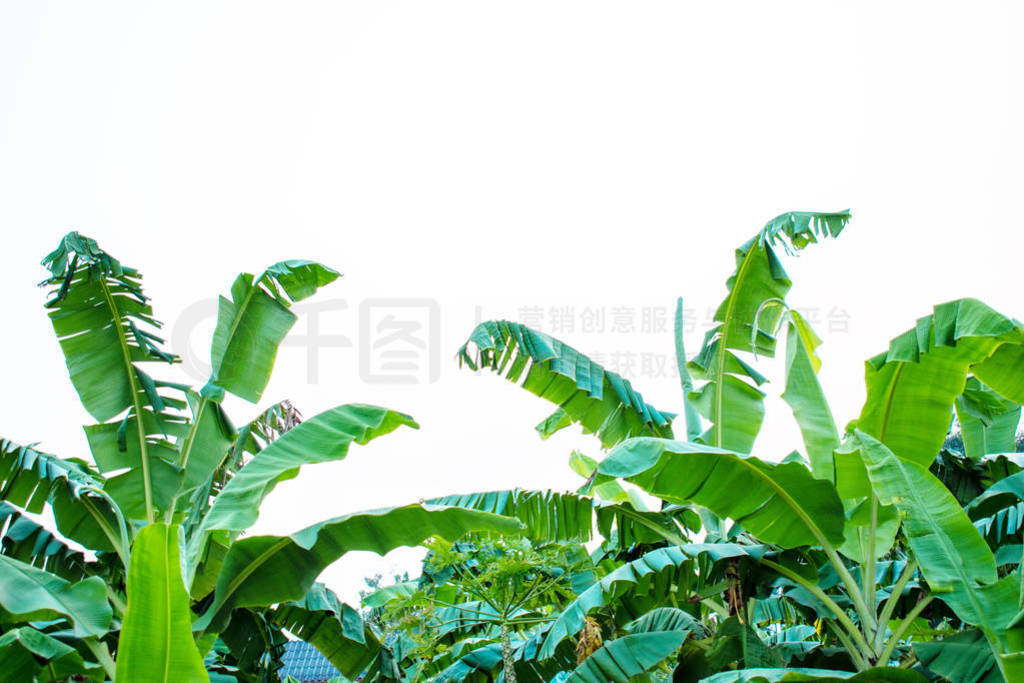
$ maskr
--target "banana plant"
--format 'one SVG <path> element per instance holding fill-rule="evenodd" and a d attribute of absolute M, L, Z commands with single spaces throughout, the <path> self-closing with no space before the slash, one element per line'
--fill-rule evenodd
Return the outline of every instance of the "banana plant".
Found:
<path fill-rule="evenodd" d="M 664 505 L 697 505 L 709 540 L 762 548 L 755 563 L 768 572 L 770 599 L 786 601 L 791 619 L 825 627 L 820 639 L 842 646 L 854 669 L 866 672 L 900 661 L 910 666 L 919 652 L 907 639 L 920 637 L 921 616 L 943 623 L 955 634 L 974 627 L 991 649 L 995 667 L 1008 681 L 1024 675 L 1019 668 L 1024 646 L 1018 634 L 1024 608 L 1019 576 L 1000 568 L 1020 564 L 983 539 L 962 504 L 930 470 L 941 449 L 955 411 L 967 456 L 981 467 L 997 453 L 1011 450 L 1024 396 L 1024 326 L 975 300 L 964 299 L 940 305 L 866 365 L 867 398 L 859 417 L 841 432 L 818 380 L 820 339 L 785 299 L 791 286 L 779 252 L 792 254 L 815 242 L 838 236 L 847 225 L 850 213 L 788 213 L 774 219 L 736 251 L 736 269 L 699 353 L 687 360 L 682 341 L 682 301 L 677 306 L 676 344 L 687 439 L 676 440 L 645 405 L 620 394 L 614 404 L 592 390 L 604 370 L 573 349 L 563 363 L 565 345 L 507 322 L 483 323 L 459 353 L 471 367 L 489 367 L 536 394 L 557 403 L 560 411 L 537 427 L 543 437 L 574 422 L 598 436 L 608 454 L 593 468 L 588 490 L 629 484 L 661 499 Z M 764 419 L 764 388 L 769 379 L 757 369 L 758 358 L 773 355 L 785 335 L 784 401 L 789 405 L 802 437 L 804 450 L 771 463 L 749 456 Z M 1008 467 L 988 496 L 971 505 L 979 524 L 1020 531 L 1014 515 L 1023 488 Z M 613 415 L 630 414 L 630 428 L 611 429 Z M 940 661 L 941 636 L 926 651 L 929 661 Z M 756 610 L 726 612 L 749 621 Z M 584 614 L 572 620 L 581 629 Z"/>
<path fill-rule="evenodd" d="M 246 660 L 257 637 L 250 625 L 258 623 L 305 632 L 324 611 L 310 593 L 321 570 L 351 550 L 384 552 L 434 536 L 455 539 L 470 531 L 510 533 L 521 529 L 519 521 L 480 510 L 420 504 L 342 515 L 283 536 L 244 536 L 265 497 L 281 482 L 295 477 L 303 466 L 344 459 L 353 444 L 362 445 L 402 427 L 418 427 L 410 416 L 376 406 L 346 403 L 302 421 L 288 404 L 278 404 L 237 430 L 221 405 L 227 392 L 254 404 L 262 399 L 280 344 L 297 318 L 290 307 L 337 279 L 340 273 L 313 261 L 292 260 L 275 263 L 257 276 L 245 272 L 235 279 L 229 297 L 221 297 L 211 348 L 212 376 L 200 389 L 166 379 L 166 370 L 179 359 L 166 350 L 139 272 L 120 263 L 90 238 L 70 232 L 44 260 L 50 296 L 46 305 L 76 393 L 95 423 L 84 426 L 90 459 L 61 459 L 30 446 L 0 441 L 0 512 L 6 521 L 0 553 L 0 626 L 6 632 L 0 647 L 30 670 L 29 656 L 46 671 L 123 681 L 206 681 L 210 678 L 204 660 L 217 643 Z M 363 669 L 365 653 L 379 652 L 379 644 L 355 637 L 329 647 L 329 656 L 354 678 Z M 56 534 L 25 514 L 51 512 Z M 349 634 L 359 630 L 350 610 L 339 607 Z"/>

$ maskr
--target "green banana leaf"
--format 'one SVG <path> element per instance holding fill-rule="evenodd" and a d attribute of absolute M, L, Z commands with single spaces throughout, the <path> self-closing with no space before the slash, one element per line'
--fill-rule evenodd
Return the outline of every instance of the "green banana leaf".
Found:
<path fill-rule="evenodd" d="M 675 415 L 663 412 L 646 403 L 627 379 L 607 370 L 581 353 L 558 340 L 518 323 L 503 321 L 486 321 L 477 326 L 458 353 L 459 362 L 474 370 L 487 367 L 517 384 L 521 379 L 523 388 L 558 405 L 573 421 L 581 424 L 585 432 L 596 434 L 604 448 L 608 448 L 633 435 L 672 436 L 671 423 Z"/>
<path fill-rule="evenodd" d="M 301 639 L 311 644 L 343 674 L 354 679 L 369 665 L 380 650 L 380 644 L 370 628 L 363 621 L 358 611 L 340 601 L 336 595 L 322 584 L 316 583 L 301 600 L 282 604 L 270 614 L 271 620 Z"/>
<path fill-rule="evenodd" d="M 339 273 L 318 263 L 301 260 L 288 260 L 272 265 L 257 278 L 247 273 L 239 274 L 231 288 L 231 299 L 220 297 L 217 323 L 211 348 L 212 370 L 210 385 L 225 390 L 253 403 L 258 402 L 269 381 L 279 346 L 297 318 L 290 310 L 290 304 L 312 295 L 319 289 L 340 277 Z M 216 391 L 211 387 L 204 394 L 215 395 Z"/>
<path fill-rule="evenodd" d="M 578 666 L 566 680 L 566 683 L 627 683 L 637 676 L 650 670 L 673 654 L 680 647 L 688 632 L 674 631 L 657 631 L 627 635 L 605 643 Z"/>
<path fill-rule="evenodd" d="M 196 591 L 194 581 L 200 561 L 207 555 L 207 545 L 211 532 L 224 531 L 235 533 L 245 530 L 256 521 L 260 504 L 279 482 L 294 478 L 303 465 L 340 460 L 345 458 L 352 443 L 363 445 L 404 425 L 419 428 L 409 416 L 379 407 L 359 404 L 349 404 L 327 410 L 292 428 L 261 450 L 235 474 L 217 496 L 197 529 L 192 531 L 188 546 L 189 585 Z"/>
<path fill-rule="evenodd" d="M 542 660 L 553 656 L 558 645 L 565 639 L 575 636 L 583 627 L 587 616 L 594 610 L 613 603 L 628 594 L 663 594 L 671 588 L 679 568 L 701 556 L 708 557 L 713 563 L 723 559 L 746 557 L 760 558 L 765 552 L 765 546 L 744 546 L 728 543 L 713 544 L 690 544 L 660 548 L 646 553 L 638 559 L 620 566 L 578 595 L 574 601 L 565 607 L 549 628 L 538 655 Z"/>
<path fill-rule="evenodd" d="M 217 496 L 203 523 L 203 528 L 208 531 L 217 529 L 235 531 L 245 530 L 256 521 L 260 504 L 279 482 L 295 478 L 303 465 L 335 461 L 345 458 L 352 443 L 363 445 L 376 438 L 387 434 L 402 426 L 419 427 L 410 416 L 380 407 L 360 404 L 347 404 L 327 410 L 299 424 L 261 450 L 254 458 L 244 465 Z"/>
<path fill-rule="evenodd" d="M 971 501 L 964 508 L 969 518 L 974 522 L 996 515 L 1005 510 L 1015 510 L 1018 505 L 1024 498 L 1024 470 L 1000 480 L 995 483 Z M 1011 531 L 1015 534 L 1020 525 L 1020 519 L 1015 519 L 1014 527 Z"/>
<path fill-rule="evenodd" d="M 855 434 L 874 490 L 882 503 L 895 505 L 902 517 L 905 535 L 931 591 L 943 600 L 964 622 L 981 627 L 991 641 L 1004 639 L 1009 623 L 1018 610 L 1019 586 L 1012 575 L 1000 580 L 992 551 L 951 493 L 922 465 L 898 457 L 886 446 L 860 429 Z"/>
<path fill-rule="evenodd" d="M 265 606 L 302 598 L 325 568 L 348 552 L 360 550 L 384 554 L 398 547 L 416 545 L 433 535 L 455 539 L 469 532 L 517 533 L 523 528 L 519 520 L 463 508 L 416 505 L 350 514 L 313 525 L 286 537 L 256 536 L 240 539 L 233 544 L 224 559 L 212 602 L 203 616 L 193 626 L 197 629 L 215 633 L 223 627 L 232 608 Z"/>
<path fill-rule="evenodd" d="M 831 213 L 789 212 L 770 220 L 759 233 L 736 251 L 736 271 L 727 282 L 728 294 L 715 313 L 714 321 L 719 324 L 708 331 L 701 350 L 687 365 L 694 378 L 706 383 L 688 396 L 700 413 L 712 426 L 700 436 L 705 444 L 742 453 L 750 453 L 764 416 L 764 394 L 758 387 L 767 380 L 734 351 L 773 356 L 775 349 L 775 339 L 770 332 L 777 324 L 783 307 L 766 305 L 770 302 L 783 302 L 792 284 L 773 248 L 780 246 L 791 253 L 819 240 L 838 236 L 849 221 L 851 215 L 847 212 Z"/>
<path fill-rule="evenodd" d="M 855 426 L 884 444 L 900 458 L 925 466 L 932 462 L 943 444 L 949 425 L 955 401 L 964 391 L 969 372 L 1005 398 L 1020 403 L 1024 397 L 1015 393 L 1022 366 L 1008 365 L 1005 360 L 1024 344 L 1024 327 L 974 299 L 963 299 L 935 306 L 933 315 L 922 317 L 914 328 L 894 339 L 887 351 L 866 362 L 867 399 Z M 863 490 L 851 490 L 851 497 L 869 494 Z"/>
<path fill-rule="evenodd" d="M 524 526 L 524 534 L 531 538 L 558 541 L 589 541 L 592 534 L 594 501 L 590 498 L 573 494 L 548 491 L 530 491 L 515 489 L 459 495 L 451 495 L 428 500 L 426 504 L 467 508 L 517 518 Z"/>
<path fill-rule="evenodd" d="M 361 604 L 364 608 L 377 608 L 386 605 L 395 600 L 402 600 L 407 599 L 416 593 L 419 589 L 418 580 L 412 580 L 398 583 L 380 588 L 362 597 Z"/>
<path fill-rule="evenodd" d="M 91 577 L 72 583 L 57 576 L 6 556 L 0 554 L 0 612 L 5 622 L 18 622 L 41 621 L 64 617 L 71 623 L 73 633 L 78 637 L 103 636 L 111 627 L 112 611 L 107 599 L 104 581 L 98 577 Z"/>
<path fill-rule="evenodd" d="M 984 635 L 979 629 L 970 629 L 942 638 L 913 644 L 913 651 L 922 667 L 934 674 L 957 683 L 1003 683 L 1004 678 L 999 669 L 991 648 Z"/>
<path fill-rule="evenodd" d="M 637 543 L 652 543 L 666 541 L 677 544 L 685 542 L 685 535 L 673 513 L 645 511 L 628 502 L 609 503 L 578 494 L 514 489 L 440 497 L 426 501 L 428 504 L 463 507 L 513 517 L 520 520 L 525 526 L 524 535 L 536 540 L 571 541 L 587 541 L 591 539 L 595 522 L 599 533 L 605 538 L 609 538 L 615 528 L 619 547 L 627 548 Z M 688 510 L 680 510 L 678 515 L 685 516 Z M 612 481 L 603 485 L 608 486 L 616 482 Z"/>
<path fill-rule="evenodd" d="M 572 425 L 573 420 L 564 409 L 559 407 L 549 416 L 534 427 L 541 439 L 546 439 L 563 429 Z"/>
<path fill-rule="evenodd" d="M 135 363 L 141 361 L 175 362 L 176 358 L 159 349 L 160 338 L 144 330 L 146 326 L 159 328 L 141 288 L 141 275 L 133 269 L 125 267 L 99 247 L 95 241 L 72 231 L 64 237 L 56 249 L 42 259 L 52 276 L 44 283 L 53 286 L 52 295 L 46 306 L 66 359 L 71 379 L 86 410 L 99 422 L 104 422 L 134 406 L 144 405 L 160 412 L 159 401 L 152 401 L 153 394 L 142 387 Z"/>
<path fill-rule="evenodd" d="M 173 478 L 174 448 L 169 439 L 184 422 L 176 412 L 185 403 L 164 393 L 179 387 L 156 381 L 139 365 L 144 362 L 174 363 L 179 359 L 159 348 L 163 340 L 150 330 L 160 328 L 141 289 L 141 275 L 102 251 L 94 241 L 75 232 L 67 234 L 58 247 L 42 260 L 52 275 L 46 282 L 54 288 L 46 307 L 66 360 L 71 380 L 85 408 L 100 424 L 89 427 L 87 431 L 94 458 L 101 470 L 120 469 L 107 466 L 113 458 L 134 469 L 110 480 L 108 491 L 128 517 L 153 521 L 156 508 L 170 500 L 157 498 L 169 486 L 168 477 Z M 123 414 L 121 420 L 106 421 Z"/>
<path fill-rule="evenodd" d="M 599 474 L 624 479 L 665 500 L 676 503 L 695 503 L 711 510 L 717 515 L 730 518 L 763 541 L 787 548 L 820 544 L 842 545 L 845 520 L 842 505 L 836 490 L 830 483 L 813 477 L 806 467 L 799 463 L 768 464 L 754 458 L 700 444 L 641 437 L 625 442 L 612 451 L 598 468 Z"/>
<path fill-rule="evenodd" d="M 217 654 L 218 645 L 225 645 L 234 666 L 238 669 L 242 679 L 250 678 L 262 681 L 272 678 L 272 672 L 278 671 L 283 665 L 283 659 L 289 639 L 280 626 L 269 619 L 267 610 L 236 609 L 232 612 L 230 621 L 217 637 L 211 654 Z M 211 683 L 217 683 L 213 680 L 209 658 L 203 661 L 211 675 Z M 205 641 L 199 648 L 205 647 Z M 225 659 L 222 654 L 218 659 Z"/>
<path fill-rule="evenodd" d="M 630 633 L 637 633 L 675 631 L 684 631 L 694 633 L 698 638 L 708 635 L 707 629 L 698 619 L 688 612 L 676 607 L 657 607 L 631 622 L 623 628 Z"/>
<path fill-rule="evenodd" d="M 955 411 L 961 431 L 965 455 L 976 460 L 988 454 L 1012 452 L 1016 450 L 1016 435 L 1021 416 L 1021 405 L 1003 398 L 971 376 L 967 380 L 964 392 L 955 400 Z"/>
<path fill-rule="evenodd" d="M 54 683 L 67 680 L 100 682 L 104 680 L 104 672 L 98 664 L 85 662 L 80 654 L 75 648 L 29 626 L 9 630 L 0 637 L 0 683 L 22 683 L 27 680 L 42 683 Z"/>
<path fill-rule="evenodd" d="M 181 683 L 209 680 L 200 654 L 192 637 L 190 604 L 181 573 L 178 525 L 155 523 L 143 528 L 135 538 L 127 578 L 127 607 L 118 643 L 117 679 L 128 681 L 157 681 Z"/>
<path fill-rule="evenodd" d="M 36 514 L 41 513 L 48 503 L 51 507 L 57 527 L 62 536 L 93 550 L 102 551 L 113 550 L 120 545 L 116 510 L 110 500 L 97 491 L 103 487 L 103 481 L 88 470 L 84 464 L 62 459 L 0 438 L 0 499 Z"/>
<path fill-rule="evenodd" d="M 19 512 L 17 508 L 5 502 L 0 501 L 0 550 L 3 554 L 54 574 L 69 581 L 77 581 L 86 577 L 90 572 L 89 561 L 83 553 L 69 546 L 52 532 Z"/>

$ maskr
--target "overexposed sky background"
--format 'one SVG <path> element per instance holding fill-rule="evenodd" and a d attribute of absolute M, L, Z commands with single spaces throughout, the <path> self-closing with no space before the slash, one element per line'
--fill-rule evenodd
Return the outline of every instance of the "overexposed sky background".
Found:
<path fill-rule="evenodd" d="M 645 329 L 684 296 L 693 316 L 686 342 L 695 353 L 733 267 L 733 250 L 783 210 L 854 210 L 854 221 L 840 239 L 785 262 L 795 283 L 790 302 L 811 314 L 824 341 L 822 379 L 841 427 L 860 411 L 863 363 L 938 302 L 971 295 L 1020 318 L 1021 219 L 1024 12 L 1012 3 L 944 3 L 264 2 L 0 2 L 0 229 L 3 235 L 4 359 L 0 367 L 0 435 L 64 455 L 87 456 L 80 409 L 42 305 L 40 260 L 68 230 L 78 230 L 145 275 L 145 285 L 177 353 L 206 358 L 213 320 L 201 314 L 241 271 L 255 272 L 284 257 L 317 259 L 346 273 L 311 302 L 325 306 L 316 322 L 326 344 L 310 374 L 309 315 L 295 326 L 261 406 L 227 402 L 238 424 L 275 400 L 289 398 L 308 416 L 345 401 L 375 403 L 413 414 L 423 425 L 353 449 L 346 461 L 312 467 L 271 494 L 253 533 L 287 533 L 331 516 L 449 493 L 520 487 L 568 489 L 580 482 L 565 464 L 572 447 L 598 456 L 597 441 L 574 432 L 540 442 L 532 428 L 552 406 L 500 379 L 459 370 L 453 356 L 479 317 L 533 318 L 581 350 L 621 364 L 651 404 L 678 413 L 678 381 L 657 364 L 672 368 L 672 335 Z M 359 362 L 375 334 L 359 317 L 369 300 L 411 298 L 435 302 L 436 380 L 400 385 L 367 380 Z M 363 575 L 415 567 L 416 550 L 384 557 L 356 554 L 328 568 L 323 580 L 351 600 Z M 801 444 L 785 404 L 773 399 L 757 453 L 776 460 Z M 604 313 L 607 333 L 586 331 L 589 316 Z"/>

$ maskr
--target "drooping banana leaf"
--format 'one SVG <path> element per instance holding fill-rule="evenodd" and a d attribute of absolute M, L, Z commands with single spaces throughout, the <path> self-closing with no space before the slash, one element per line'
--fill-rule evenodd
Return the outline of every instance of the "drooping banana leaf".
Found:
<path fill-rule="evenodd" d="M 1013 452 L 1016 448 L 1016 435 L 1021 415 L 1021 405 L 1005 399 L 986 387 L 974 377 L 969 377 L 964 392 L 955 400 L 955 411 L 961 431 L 965 455 L 976 460 L 988 454 L 1006 453 Z"/>
<path fill-rule="evenodd" d="M 590 612 L 603 606 L 610 604 L 628 594 L 663 594 L 670 589 L 675 590 L 673 582 L 680 567 L 702 555 L 714 562 L 724 559 L 745 557 L 760 558 L 765 552 L 765 546 L 744 546 L 728 543 L 715 544 L 690 544 L 660 548 L 647 553 L 638 559 L 618 567 L 589 588 L 579 594 L 575 600 L 565 607 L 549 628 L 538 656 L 542 659 L 552 656 L 560 642 L 577 634 L 583 627 Z"/>
<path fill-rule="evenodd" d="M 665 631 L 684 631 L 693 633 L 698 637 L 702 637 L 708 634 L 707 628 L 695 617 L 689 613 L 677 607 L 658 607 L 626 625 L 624 629 L 631 633 L 637 633 Z"/>
<path fill-rule="evenodd" d="M 931 673 L 952 681 L 969 683 L 1004 683 L 1004 678 L 999 669 L 992 651 L 983 633 L 978 629 L 970 629 L 942 638 L 913 644 L 913 650 L 921 665 Z"/>
<path fill-rule="evenodd" d="M 842 505 L 835 488 L 830 483 L 813 477 L 806 467 L 798 463 L 769 464 L 754 458 L 700 444 L 652 438 L 636 438 L 621 444 L 599 465 L 598 474 L 624 479 L 665 500 L 676 503 L 695 503 L 709 509 L 719 516 L 731 518 L 763 541 L 789 548 L 807 545 L 842 545 L 845 521 Z"/>
<path fill-rule="evenodd" d="M 270 618 L 297 637 L 311 644 L 343 674 L 351 678 L 358 676 L 371 662 L 380 650 L 380 644 L 370 628 L 363 621 L 358 611 L 340 601 L 334 593 L 318 582 L 301 600 L 282 604 L 271 613 Z"/>
<path fill-rule="evenodd" d="M 591 539 L 595 523 L 602 536 L 609 538 L 613 528 L 617 531 L 620 546 L 627 547 L 635 543 L 650 543 L 662 541 L 681 543 L 685 540 L 684 533 L 673 514 L 638 509 L 628 502 L 610 504 L 577 494 L 546 491 L 530 491 L 516 489 L 446 496 L 425 501 L 429 504 L 464 507 L 517 518 L 525 525 L 524 534 L 535 540 L 556 541 L 587 541 Z"/>
<path fill-rule="evenodd" d="M 335 461 L 345 458 L 352 444 L 363 445 L 402 426 L 419 427 L 410 416 L 380 407 L 361 404 L 346 404 L 325 411 L 301 423 L 264 448 L 238 471 L 216 498 L 203 524 L 206 530 L 217 529 L 239 531 L 246 529 L 257 520 L 259 505 L 278 483 L 295 477 L 303 465 Z"/>
<path fill-rule="evenodd" d="M 40 683 L 54 683 L 67 680 L 100 682 L 104 680 L 104 670 L 97 664 L 86 662 L 75 648 L 29 626 L 23 626 L 6 631 L 0 638 L 0 661 L 3 665 L 0 671 L 0 681 L 15 683 L 22 681 L 32 681 Z"/>
<path fill-rule="evenodd" d="M 241 539 L 233 543 L 224 560 L 212 602 L 195 627 L 216 633 L 223 626 L 232 607 L 260 607 L 302 598 L 325 568 L 348 552 L 362 550 L 384 554 L 398 547 L 416 545 L 433 535 L 453 540 L 469 532 L 517 533 L 523 526 L 515 519 L 463 508 L 417 505 L 401 507 L 345 515 L 308 527 L 289 536 L 254 536 Z"/>
<path fill-rule="evenodd" d="M 143 528 L 137 535 L 133 544 L 127 579 L 127 607 L 118 642 L 117 680 L 186 683 L 210 680 L 192 635 L 190 604 L 181 573 L 178 525 L 155 523 Z"/>
<path fill-rule="evenodd" d="M 284 665 L 283 658 L 289 640 L 280 626 L 269 619 L 266 610 L 235 609 L 232 613 L 228 625 L 218 636 L 219 640 L 227 649 L 241 675 L 237 678 L 248 678 L 262 681 L 270 679 Z M 212 674 L 210 683 L 217 683 Z M 209 673 L 211 667 L 204 661 Z"/>
<path fill-rule="evenodd" d="M 572 425 L 574 421 L 563 408 L 559 407 L 549 416 L 535 426 L 535 430 L 537 431 L 541 439 L 546 439 L 563 429 Z"/>
<path fill-rule="evenodd" d="M 675 652 L 687 636 L 687 632 L 673 630 L 659 632 L 655 631 L 627 635 L 605 643 L 578 666 L 566 680 L 566 683 L 627 683 L 635 677 L 652 669 Z"/>
<path fill-rule="evenodd" d="M 318 263 L 302 260 L 288 260 L 272 265 L 258 277 L 245 273 L 239 274 L 231 288 L 231 299 L 220 297 L 217 322 L 212 345 L 212 375 L 205 395 L 215 395 L 214 386 L 254 403 L 259 400 L 269 381 L 279 346 L 296 320 L 295 314 L 290 311 L 291 304 L 311 296 L 319 289 L 340 277 L 339 273 Z"/>
<path fill-rule="evenodd" d="M 89 573 L 89 561 L 83 553 L 70 547 L 61 539 L 52 532 L 19 512 L 17 508 L 5 502 L 0 501 L 0 553 L 47 571 L 70 581 L 76 581 L 86 577 Z"/>
<path fill-rule="evenodd" d="M 1018 610 L 1019 578 L 1012 574 L 1000 580 L 994 556 L 986 543 L 951 493 L 922 465 L 897 457 L 887 446 L 861 430 L 856 430 L 855 435 L 876 495 L 882 503 L 895 505 L 902 517 L 906 537 L 932 592 L 941 599 L 966 623 L 978 626 L 984 631 L 998 656 L 1012 654 L 1006 648 L 1007 629 Z"/>
<path fill-rule="evenodd" d="M 592 534 L 594 501 L 589 497 L 550 491 L 530 491 L 515 489 L 509 490 L 446 496 L 428 500 L 427 504 L 462 507 L 516 518 L 524 524 L 524 533 L 531 538 L 558 541 L 589 541 Z"/>
<path fill-rule="evenodd" d="M 73 232 L 66 235 L 56 249 L 42 260 L 52 276 L 45 283 L 52 286 L 52 295 L 46 306 L 68 366 L 70 377 L 86 410 L 101 424 L 89 427 L 90 447 L 98 437 L 100 452 L 94 446 L 94 457 L 101 470 L 108 471 L 113 458 L 134 469 L 111 480 L 110 492 L 127 516 L 151 521 L 160 503 L 157 476 L 165 487 L 176 456 L 170 439 L 184 422 L 175 411 L 184 405 L 181 399 L 169 396 L 165 391 L 175 388 L 153 379 L 139 364 L 146 362 L 175 363 L 178 359 L 159 347 L 163 340 L 152 331 L 160 327 L 141 288 L 141 275 L 104 252 L 95 241 Z"/>
<path fill-rule="evenodd" d="M 705 444 L 742 453 L 749 453 L 760 429 L 764 414 L 764 394 L 758 387 L 767 380 L 735 351 L 772 356 L 775 350 L 775 340 L 770 332 L 777 324 L 782 309 L 778 306 L 763 307 L 766 302 L 784 300 L 792 284 L 774 250 L 781 245 L 787 252 L 794 252 L 822 239 L 838 236 L 850 220 L 850 215 L 847 211 L 835 213 L 792 212 L 781 215 L 768 222 L 760 232 L 736 251 L 736 271 L 727 282 L 728 294 L 715 313 L 714 320 L 718 324 L 709 330 L 701 350 L 687 366 L 695 379 L 706 382 L 689 396 L 699 413 L 712 424 L 700 438 Z"/>
<path fill-rule="evenodd" d="M 58 531 L 66 538 L 76 541 L 84 547 L 99 551 L 110 551 L 120 546 L 117 516 L 111 502 L 97 491 L 103 487 L 103 480 L 96 476 L 83 465 L 4 440 L 0 438 L 0 499 L 36 514 L 41 513 L 48 502 L 52 508 Z"/>
<path fill-rule="evenodd" d="M 19 622 L 40 621 L 64 617 L 70 622 L 74 633 L 77 637 L 103 636 L 111 626 L 112 612 L 106 596 L 105 583 L 100 577 L 91 577 L 72 583 L 55 575 L 6 556 L 0 555 L 0 614 L 5 622 L 15 621 Z"/>
<path fill-rule="evenodd" d="M 418 428 L 417 424 L 409 416 L 379 407 L 359 404 L 348 404 L 327 410 L 292 428 L 261 450 L 233 476 L 216 497 L 209 511 L 189 540 L 190 586 L 198 562 L 204 554 L 208 534 L 214 531 L 241 532 L 257 520 L 259 505 L 278 483 L 295 477 L 303 465 L 339 460 L 345 458 L 352 443 L 363 445 L 404 425 Z"/>
<path fill-rule="evenodd" d="M 608 448 L 633 435 L 671 436 L 671 422 L 675 415 L 660 411 L 646 403 L 630 382 L 558 340 L 518 323 L 503 321 L 487 321 L 478 325 L 458 352 L 459 362 L 474 370 L 486 367 L 516 383 L 522 382 L 523 388 L 558 405 L 570 419 L 581 424 L 585 432 L 596 434 L 604 448 Z"/>
<path fill-rule="evenodd" d="M 955 399 L 963 393 L 968 374 L 972 373 L 983 383 L 1005 398 L 1020 404 L 1024 399 L 1016 385 L 1024 380 L 1022 367 L 1006 363 L 1007 358 L 1024 347 L 1024 327 L 974 299 L 962 299 L 936 306 L 932 315 L 920 318 L 914 328 L 894 339 L 887 351 L 866 362 L 867 399 L 856 426 L 887 446 L 900 458 L 925 466 L 931 463 L 943 444 L 952 415 Z"/>

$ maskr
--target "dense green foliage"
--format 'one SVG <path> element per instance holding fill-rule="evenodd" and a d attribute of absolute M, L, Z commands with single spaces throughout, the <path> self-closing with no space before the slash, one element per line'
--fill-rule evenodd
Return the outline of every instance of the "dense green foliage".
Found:
<path fill-rule="evenodd" d="M 281 261 L 257 276 L 241 274 L 220 303 L 209 382 L 199 389 L 160 379 L 160 371 L 177 359 L 164 348 L 139 274 L 73 232 L 44 261 L 52 294 L 47 306 L 80 401 L 97 422 L 85 427 L 91 460 L 63 459 L 0 439 L 0 660 L 16 680 L 276 680 L 287 634 L 309 641 L 349 680 L 537 683 L 627 681 L 1024 681 L 1024 474 L 1017 431 L 1024 401 L 1024 325 L 970 298 L 940 304 L 865 365 L 866 402 L 842 431 L 818 381 L 820 339 L 789 303 L 784 258 L 843 232 L 850 214 L 792 212 L 775 218 L 740 248 L 713 326 L 693 358 L 684 352 L 680 299 L 674 339 L 683 395 L 676 414 L 650 405 L 630 382 L 560 340 L 508 320 L 481 323 L 458 352 L 460 364 L 494 372 L 556 406 L 536 429 L 542 438 L 575 425 L 596 437 L 597 458 L 573 451 L 568 465 L 584 479 L 576 492 L 506 490 L 452 495 L 408 506 L 339 516 L 283 537 L 245 536 L 269 491 L 307 466 L 346 458 L 349 448 L 416 424 L 408 415 L 373 406 L 344 404 L 304 421 L 287 401 L 274 405 L 236 429 L 221 406 L 226 392 L 257 403 L 267 385 L 278 347 L 295 320 L 290 306 L 336 279 L 339 273 L 309 261 Z M 421 543 L 429 550 L 420 576 L 364 592 L 361 606 L 347 605 L 316 579 L 326 566 L 353 549 L 378 552 Z M 768 379 L 776 380 L 803 439 L 803 450 L 766 461 L 750 455 L 764 422 Z M 768 378 L 763 359 L 784 352 L 782 378 Z M 48 511 L 57 529 L 49 530 L 32 515 Z"/>

